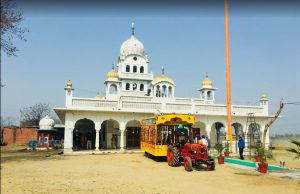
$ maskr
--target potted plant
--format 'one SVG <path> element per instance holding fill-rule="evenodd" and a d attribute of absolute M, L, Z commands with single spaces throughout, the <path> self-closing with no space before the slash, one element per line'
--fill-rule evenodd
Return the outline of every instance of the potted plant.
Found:
<path fill-rule="evenodd" d="M 267 159 L 271 159 L 272 157 L 272 153 L 268 150 L 267 150 L 262 144 L 258 150 L 259 157 L 260 155 L 262 159 L 261 162 L 258 162 L 258 171 L 262 173 L 266 173 L 267 171 L 268 166 Z"/>
<path fill-rule="evenodd" d="M 254 151 L 255 157 L 256 162 L 262 162 L 262 156 L 263 152 L 262 145 L 263 144 L 259 143 L 251 147 Z"/>
<path fill-rule="evenodd" d="M 223 152 L 224 148 L 223 144 L 219 143 L 218 142 L 215 146 L 216 151 L 217 149 L 218 155 L 218 164 L 224 164 L 224 159 Z"/>
<path fill-rule="evenodd" d="M 228 141 L 226 141 L 225 146 L 225 150 L 224 154 L 226 158 L 228 158 L 230 153 L 229 150 L 229 145 Z"/>

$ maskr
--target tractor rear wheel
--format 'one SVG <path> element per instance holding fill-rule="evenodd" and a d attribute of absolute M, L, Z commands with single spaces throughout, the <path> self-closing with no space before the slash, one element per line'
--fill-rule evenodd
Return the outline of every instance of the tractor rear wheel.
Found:
<path fill-rule="evenodd" d="M 167 153 L 167 157 L 168 165 L 174 167 L 179 165 L 180 163 L 179 159 L 179 155 L 176 147 L 170 146 L 169 145 Z"/>
<path fill-rule="evenodd" d="M 190 171 L 194 170 L 192 168 L 192 162 L 190 157 L 185 157 L 184 160 L 184 166 L 185 170 L 190 172 Z"/>

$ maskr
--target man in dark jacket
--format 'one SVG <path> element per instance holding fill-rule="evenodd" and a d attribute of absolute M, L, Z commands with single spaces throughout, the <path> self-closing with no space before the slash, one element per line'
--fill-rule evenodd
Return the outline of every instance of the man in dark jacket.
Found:
<path fill-rule="evenodd" d="M 241 135 L 239 138 L 238 144 L 240 159 L 243 160 L 244 160 L 243 153 L 243 151 L 245 147 L 245 143 Z"/>

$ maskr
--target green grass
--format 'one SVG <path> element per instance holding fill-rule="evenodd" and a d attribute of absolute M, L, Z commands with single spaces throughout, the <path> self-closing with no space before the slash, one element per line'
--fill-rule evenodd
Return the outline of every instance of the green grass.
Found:
<path fill-rule="evenodd" d="M 242 160 L 237 159 L 225 158 L 224 162 L 225 161 L 227 163 L 235 164 L 249 167 L 256 168 L 256 163 L 254 162 Z M 287 170 L 287 168 L 283 168 L 278 166 L 270 165 L 268 165 L 268 169 L 269 171 L 280 170 Z"/>

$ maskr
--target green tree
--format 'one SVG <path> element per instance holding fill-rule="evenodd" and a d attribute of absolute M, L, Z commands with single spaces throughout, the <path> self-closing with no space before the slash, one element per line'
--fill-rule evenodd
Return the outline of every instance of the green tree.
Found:
<path fill-rule="evenodd" d="M 295 159 L 300 159 L 300 141 L 294 140 L 291 139 L 290 142 L 298 147 L 296 148 L 290 148 L 286 151 L 288 151 L 292 153 L 296 154 Z"/>

